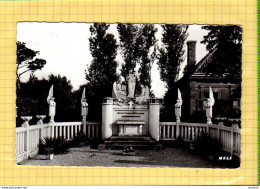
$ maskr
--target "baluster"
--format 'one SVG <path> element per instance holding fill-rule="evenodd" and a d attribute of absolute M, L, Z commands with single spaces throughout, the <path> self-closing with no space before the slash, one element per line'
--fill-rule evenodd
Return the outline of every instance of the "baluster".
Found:
<path fill-rule="evenodd" d="M 192 136 L 191 138 L 191 132 L 192 134 L 191 129 L 193 127 L 188 127 L 188 140 L 191 140 Z"/>
<path fill-rule="evenodd" d="M 23 133 L 22 136 L 22 152 L 26 151 L 25 150 L 25 140 L 24 142 L 25 138 L 25 132 L 21 132 Z"/>
<path fill-rule="evenodd" d="M 90 138 L 90 125 L 88 123 L 87 127 L 88 133 L 88 138 Z"/>
<path fill-rule="evenodd" d="M 169 131 L 170 128 L 169 125 L 166 125 L 166 138 L 170 138 Z"/>
<path fill-rule="evenodd" d="M 67 138 L 69 140 L 71 138 L 70 135 L 70 129 L 68 129 L 72 126 L 69 125 L 64 127 L 67 129 L 67 137 L 65 139 Z"/>
<path fill-rule="evenodd" d="M 62 133 L 61 126 L 58 126 L 58 138 L 62 136 Z"/>
<path fill-rule="evenodd" d="M 98 125 L 94 126 L 96 127 L 96 138 L 99 138 L 99 129 Z"/>
<path fill-rule="evenodd" d="M 58 126 L 55 126 L 55 138 L 58 138 Z"/>
<path fill-rule="evenodd" d="M 175 134 L 174 129 L 175 131 L 175 127 L 173 125 L 172 127 L 172 131 L 171 136 L 172 134 L 172 139 L 174 139 Z"/>
<path fill-rule="evenodd" d="M 17 138 L 16 137 L 17 143 L 18 145 L 16 146 L 18 146 L 17 151 L 17 152 L 15 153 L 20 154 L 20 144 L 21 146 L 20 137 L 20 133 L 18 133 L 16 134 Z"/>
<path fill-rule="evenodd" d="M 61 126 L 63 131 L 63 133 L 62 138 L 65 139 L 65 135 L 66 129 L 65 131 L 65 126 Z"/>
<path fill-rule="evenodd" d="M 31 150 L 34 146 L 35 134 L 35 132 L 36 130 L 32 131 L 31 147 L 30 148 Z"/>
<path fill-rule="evenodd" d="M 163 125 L 163 139 L 165 139 L 165 133 L 166 127 L 167 126 Z"/>
<path fill-rule="evenodd" d="M 184 139 L 187 139 L 186 132 L 187 128 L 188 127 L 184 126 Z"/>
<path fill-rule="evenodd" d="M 95 125 L 92 125 L 92 138 L 95 138 L 95 133 L 93 132 L 95 132 L 94 128 L 95 130 Z"/>

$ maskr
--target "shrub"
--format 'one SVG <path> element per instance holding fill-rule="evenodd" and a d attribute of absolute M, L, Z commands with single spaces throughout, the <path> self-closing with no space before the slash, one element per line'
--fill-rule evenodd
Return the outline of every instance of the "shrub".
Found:
<path fill-rule="evenodd" d="M 91 147 L 91 148 L 96 149 L 98 149 L 98 145 L 104 142 L 100 139 L 92 138 L 94 139 L 90 139 L 88 140 Z"/>
<path fill-rule="evenodd" d="M 72 147 L 76 147 L 81 146 L 88 144 L 88 139 L 87 135 L 82 132 L 78 132 L 70 142 L 70 144 Z"/>
<path fill-rule="evenodd" d="M 179 136 L 175 141 L 174 141 L 172 146 L 174 147 L 183 149 L 186 148 L 186 144 L 183 139 L 183 138 Z"/>
<path fill-rule="evenodd" d="M 67 151 L 70 147 L 70 146 L 69 142 L 65 139 L 61 137 L 58 138 L 53 140 L 54 150 L 54 154 L 63 154 L 67 152 Z"/>
<path fill-rule="evenodd" d="M 45 155 L 54 153 L 55 154 L 62 154 L 66 153 L 69 148 L 70 147 L 68 142 L 65 139 L 61 138 L 54 139 L 49 137 L 47 137 L 40 141 L 40 142 L 38 146 L 38 150 L 39 148 L 38 154 L 40 154 Z"/>
<path fill-rule="evenodd" d="M 221 152 L 221 147 L 220 142 L 219 142 L 215 139 L 210 136 L 209 134 L 202 132 L 202 134 L 195 139 L 194 142 L 195 152 L 203 157 L 207 158 L 209 155 L 213 155 L 214 157 L 218 157 L 218 156 Z"/>
<path fill-rule="evenodd" d="M 53 154 L 54 152 L 53 139 L 51 138 L 44 138 L 42 141 L 41 139 L 38 145 L 38 154 L 44 155 Z"/>
<path fill-rule="evenodd" d="M 187 144 L 183 139 L 183 138 L 179 136 L 176 140 L 172 141 L 160 141 L 161 144 L 165 147 L 179 148 L 183 149 L 187 148 Z"/>

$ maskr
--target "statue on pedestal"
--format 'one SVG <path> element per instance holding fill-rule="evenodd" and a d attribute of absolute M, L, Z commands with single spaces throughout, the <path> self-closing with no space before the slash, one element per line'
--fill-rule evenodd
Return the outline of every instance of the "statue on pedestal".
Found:
<path fill-rule="evenodd" d="M 215 102 L 214 95 L 213 97 L 213 92 L 210 86 L 209 88 L 209 98 L 208 98 L 205 106 L 206 108 L 206 114 L 207 120 L 207 124 L 212 124 L 211 117 L 212 119 L 212 109 L 214 108 L 212 108 Z"/>
<path fill-rule="evenodd" d="M 55 98 L 53 96 L 53 85 L 52 85 L 49 91 L 49 94 L 47 98 L 47 102 L 49 105 L 49 110 L 50 122 L 54 122 L 54 117 L 56 113 L 56 104 L 54 100 Z"/>
<path fill-rule="evenodd" d="M 141 95 L 138 97 L 136 97 L 136 102 L 139 104 L 145 103 L 149 98 L 149 87 L 147 86 L 141 85 L 141 90 L 142 88 Z"/>
<path fill-rule="evenodd" d="M 180 122 L 181 112 L 181 107 L 183 102 L 181 94 L 179 88 L 178 90 L 178 97 L 177 101 L 175 105 L 175 110 L 176 122 Z"/>
<path fill-rule="evenodd" d="M 81 102 L 81 115 L 84 121 L 85 119 L 86 121 L 86 118 L 88 114 L 88 105 L 87 101 L 85 97 L 85 88 L 84 88 L 82 93 Z"/>
<path fill-rule="evenodd" d="M 129 73 L 128 77 L 127 75 L 128 89 L 128 97 L 133 98 L 134 98 L 135 89 L 136 81 L 136 77 L 134 73 L 133 74 L 133 70 L 132 69 Z"/>
<path fill-rule="evenodd" d="M 81 110 L 81 114 L 83 118 L 83 119 L 87 119 L 86 118 L 88 114 L 88 104 L 85 98 L 84 100 L 83 98 L 83 102 L 81 103 L 82 107 Z"/>
<path fill-rule="evenodd" d="M 116 98 L 120 101 L 123 101 L 123 99 L 126 99 L 126 85 L 124 85 L 121 78 L 118 78 L 120 79 L 116 82 L 114 82 L 113 87 L 112 97 L 115 98 Z"/>

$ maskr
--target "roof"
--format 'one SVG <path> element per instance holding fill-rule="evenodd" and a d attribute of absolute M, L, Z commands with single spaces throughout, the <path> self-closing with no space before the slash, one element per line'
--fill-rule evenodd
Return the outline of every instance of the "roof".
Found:
<path fill-rule="evenodd" d="M 195 66 L 195 71 L 192 73 L 205 73 L 204 69 L 208 67 L 206 66 L 211 63 L 213 56 L 216 51 L 217 48 L 214 48 L 214 50 L 210 52 L 198 62 Z"/>

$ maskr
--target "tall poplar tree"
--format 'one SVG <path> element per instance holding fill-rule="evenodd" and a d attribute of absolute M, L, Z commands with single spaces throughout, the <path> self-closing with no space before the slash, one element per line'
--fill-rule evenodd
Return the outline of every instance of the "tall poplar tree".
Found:
<path fill-rule="evenodd" d="M 162 25 L 163 31 L 162 38 L 162 42 L 163 44 L 161 48 L 159 48 L 158 63 L 159 66 L 161 79 L 167 84 L 168 88 L 174 87 L 173 86 L 176 81 L 177 81 L 180 69 L 180 65 L 184 60 L 184 46 L 187 36 L 187 32 L 188 26 L 186 25 L 174 25 L 164 24 L 166 25 Z"/>
<path fill-rule="evenodd" d="M 152 65 L 156 57 L 156 46 L 157 38 L 156 40 L 155 33 L 157 32 L 157 28 L 155 28 L 155 26 L 151 24 L 142 24 L 140 30 L 141 30 L 141 34 L 140 39 L 142 42 L 142 47 L 139 51 L 139 62 L 140 66 L 139 70 L 140 84 L 142 84 L 151 88 L 151 71 Z"/>
<path fill-rule="evenodd" d="M 117 50 L 118 46 L 115 38 L 113 34 L 107 33 L 107 31 L 110 25 L 103 23 L 94 23 L 90 28 L 91 36 L 89 39 L 90 47 L 90 51 L 93 58 L 91 63 L 86 72 L 86 78 L 88 82 L 86 91 L 90 110 L 89 113 L 90 118 L 94 120 L 101 120 L 101 104 L 104 97 L 110 97 L 112 94 L 112 90 L 113 84 L 118 78 L 116 71 L 118 64 L 115 59 L 117 54 Z"/>

